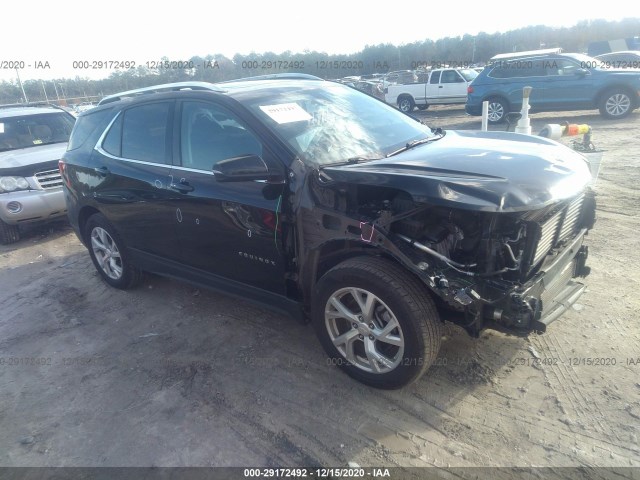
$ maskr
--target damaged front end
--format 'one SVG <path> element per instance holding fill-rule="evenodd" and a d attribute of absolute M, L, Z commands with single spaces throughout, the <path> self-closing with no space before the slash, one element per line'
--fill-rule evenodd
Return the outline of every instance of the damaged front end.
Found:
<path fill-rule="evenodd" d="M 341 249 L 358 248 L 364 252 L 392 257 L 420 278 L 433 293 L 442 318 L 459 324 L 475 337 L 485 327 L 521 334 L 543 331 L 576 301 L 586 287 L 576 279 L 589 274 L 586 264 L 589 249 L 583 244 L 585 235 L 595 222 L 595 195 L 588 185 L 590 177 L 584 158 L 566 148 L 537 139 L 520 139 L 501 143 L 507 147 L 497 153 L 477 143 L 493 139 L 486 134 L 465 150 L 449 151 L 442 161 L 435 161 L 439 150 L 447 148 L 443 141 L 429 148 L 429 156 L 408 152 L 397 158 L 354 165 L 323 168 L 310 185 L 310 206 L 299 225 L 305 252 L 323 259 L 328 254 L 340 255 Z M 456 133 L 458 143 L 471 134 Z"/>
<path fill-rule="evenodd" d="M 432 208 L 426 206 L 417 214 L 392 224 L 389 231 L 394 243 L 440 300 L 440 305 L 450 314 L 443 316 L 462 325 L 475 336 L 484 328 L 506 329 L 523 333 L 545 330 L 547 325 L 563 313 L 583 293 L 584 285 L 572 279 L 588 275 L 589 269 L 585 264 L 588 253 L 587 246 L 583 245 L 584 236 L 594 223 L 595 202 L 593 193 L 589 189 L 572 198 L 538 210 L 515 213 L 475 213 L 438 207 Z"/>

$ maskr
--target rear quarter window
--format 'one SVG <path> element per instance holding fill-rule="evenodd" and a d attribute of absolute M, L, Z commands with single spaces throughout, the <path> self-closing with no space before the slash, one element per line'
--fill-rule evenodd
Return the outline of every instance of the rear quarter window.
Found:
<path fill-rule="evenodd" d="M 113 109 L 107 109 L 82 115 L 77 119 L 70 137 L 67 150 L 69 151 L 74 150 L 82 146 L 89 137 L 95 131 L 97 127 L 107 122 Z"/>

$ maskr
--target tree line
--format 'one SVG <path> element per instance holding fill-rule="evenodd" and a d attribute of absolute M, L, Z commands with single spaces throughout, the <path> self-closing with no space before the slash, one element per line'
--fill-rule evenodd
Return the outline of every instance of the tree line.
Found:
<path fill-rule="evenodd" d="M 52 101 L 56 103 L 79 103 L 96 100 L 112 93 L 164 83 L 187 81 L 217 82 L 251 76 L 278 73 L 306 73 L 329 79 L 440 65 L 462 66 L 483 64 L 495 54 L 558 47 L 568 52 L 585 52 L 590 42 L 638 36 L 640 29 L 640 18 L 629 18 L 618 21 L 593 20 L 582 21 L 571 27 L 555 28 L 542 25 L 531 26 L 502 33 L 468 35 L 421 41 L 400 45 L 389 44 L 367 45 L 359 52 L 347 55 L 331 55 L 317 51 L 239 54 L 229 58 L 215 53 L 204 57 L 195 56 L 189 59 L 172 60 L 168 58 L 112 73 L 106 79 L 94 80 L 80 77 L 51 80 L 23 80 L 23 87 L 29 101 Z M 18 103 L 24 100 L 18 81 L 0 81 L 0 104 Z"/>

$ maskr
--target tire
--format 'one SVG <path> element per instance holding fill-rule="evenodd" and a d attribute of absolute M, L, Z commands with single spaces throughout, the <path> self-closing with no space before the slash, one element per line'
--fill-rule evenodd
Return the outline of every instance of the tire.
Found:
<path fill-rule="evenodd" d="M 602 95 L 599 106 L 600 113 L 604 118 L 613 119 L 620 119 L 629 115 L 634 108 L 632 97 L 629 92 L 623 89 L 612 89 L 607 91 Z"/>
<path fill-rule="evenodd" d="M 421 111 L 427 110 L 429 108 L 429 104 L 424 104 L 426 105 L 418 105 L 417 108 Z"/>
<path fill-rule="evenodd" d="M 143 280 L 143 272 L 131 264 L 125 245 L 113 227 L 102 214 L 96 213 L 88 219 L 84 230 L 84 234 L 92 261 L 98 272 L 106 283 L 115 288 L 122 289 L 133 288 Z"/>
<path fill-rule="evenodd" d="M 441 322 L 428 290 L 396 263 L 378 257 L 364 256 L 350 259 L 339 264 L 324 275 L 317 284 L 312 304 L 312 321 L 319 339 L 329 357 L 330 363 L 338 366 L 353 378 L 369 386 L 385 389 L 396 389 L 412 383 L 421 377 L 436 359 L 441 343 Z"/>
<path fill-rule="evenodd" d="M 1 220 L 0 221 L 0 244 L 10 244 L 19 241 L 20 237 L 19 226 L 15 225 L 8 224 Z"/>
<path fill-rule="evenodd" d="M 503 99 L 499 97 L 493 97 L 488 99 L 488 124 L 497 124 L 505 122 L 506 115 L 509 111 L 509 106 L 507 102 Z"/>
<path fill-rule="evenodd" d="M 398 100 L 398 107 L 402 112 L 407 113 L 412 112 L 415 106 L 415 103 L 412 97 L 405 95 L 406 96 L 401 96 Z"/>

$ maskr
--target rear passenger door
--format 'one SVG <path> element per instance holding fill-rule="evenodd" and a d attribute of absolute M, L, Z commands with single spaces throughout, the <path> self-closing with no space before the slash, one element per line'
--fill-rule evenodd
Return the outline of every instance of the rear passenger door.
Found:
<path fill-rule="evenodd" d="M 551 59 L 545 62 L 546 76 L 546 81 L 544 95 L 544 101 L 548 109 L 564 109 L 579 108 L 591 105 L 594 91 L 592 76 L 588 70 L 581 69 L 580 64 L 576 61 L 565 59 Z"/>
<path fill-rule="evenodd" d="M 177 239 L 175 228 L 175 212 L 172 205 L 173 192 L 167 189 L 170 179 L 172 156 L 172 133 L 175 101 L 163 101 L 135 105 L 123 110 L 114 118 L 97 145 L 93 157 L 94 182 L 93 197 L 98 207 L 114 226 L 129 248 L 149 254 L 176 259 Z"/>
<path fill-rule="evenodd" d="M 284 264 L 280 246 L 281 236 L 278 218 L 285 184 L 273 185 L 256 181 L 230 182 L 218 182 L 213 173 L 214 166 L 220 161 L 249 154 L 260 155 L 270 169 L 284 169 L 283 165 L 275 159 L 256 134 L 235 114 L 227 107 L 212 101 L 190 100 L 179 103 L 179 117 L 175 125 L 180 137 L 176 154 L 181 161 L 172 171 L 172 189 L 178 193 L 175 202 L 177 218 L 176 222 L 182 263 L 199 270 L 280 294 L 284 293 Z"/>
<path fill-rule="evenodd" d="M 544 91 L 546 76 L 543 60 L 539 59 L 517 59 L 501 62 L 488 74 L 496 80 L 492 83 L 495 91 L 488 96 L 492 96 L 505 97 L 509 102 L 511 106 L 511 111 L 521 110 L 523 94 L 523 88 L 529 86 L 533 88 L 531 93 L 529 102 L 532 107 L 544 108 Z"/>

